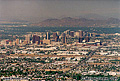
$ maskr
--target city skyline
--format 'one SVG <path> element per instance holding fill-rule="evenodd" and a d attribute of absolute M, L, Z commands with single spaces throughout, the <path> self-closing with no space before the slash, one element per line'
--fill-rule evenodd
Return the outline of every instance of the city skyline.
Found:
<path fill-rule="evenodd" d="M 119 17 L 120 11 L 120 5 L 119 7 L 120 1 L 118 0 L 0 0 L 0 81 L 84 81 L 93 80 L 116 81 L 120 81 L 120 15 Z"/>
<path fill-rule="evenodd" d="M 54 18 L 71 17 L 79 17 L 83 16 L 84 18 L 84 15 L 95 14 L 105 17 L 111 17 L 120 18 L 119 13 L 120 15 L 120 7 L 119 5 L 120 1 L 118 0 L 106 0 L 102 1 L 96 0 L 0 0 L 0 20 L 18 20 L 35 21 L 39 21 L 44 20 L 50 18 Z"/>

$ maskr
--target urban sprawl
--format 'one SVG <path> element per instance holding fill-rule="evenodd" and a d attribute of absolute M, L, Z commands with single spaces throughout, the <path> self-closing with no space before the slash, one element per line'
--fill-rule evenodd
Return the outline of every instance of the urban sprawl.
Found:
<path fill-rule="evenodd" d="M 28 31 L 26 35 L 11 35 L 11 39 L 2 39 L 0 43 L 0 80 L 5 81 L 76 81 L 85 80 L 83 81 L 92 80 L 97 80 L 116 81 L 119 79 L 120 75 L 120 35 L 119 33 L 111 34 L 106 34 L 92 33 L 85 31 L 80 30 L 76 31 L 67 30 L 63 32 L 56 31 L 56 32 L 49 31 L 43 32 L 29 32 Z"/>

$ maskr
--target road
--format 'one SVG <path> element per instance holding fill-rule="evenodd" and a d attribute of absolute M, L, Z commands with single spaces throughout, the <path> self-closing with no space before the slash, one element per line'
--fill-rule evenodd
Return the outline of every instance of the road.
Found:
<path fill-rule="evenodd" d="M 86 55 L 86 58 L 79 63 L 74 67 L 72 68 L 68 71 L 64 73 L 60 74 L 57 75 L 54 79 L 55 81 L 55 78 L 60 78 L 57 76 L 61 76 L 67 73 L 69 73 L 75 69 L 79 68 L 80 65 L 82 65 L 86 64 L 86 61 L 90 59 L 88 58 L 91 58 L 97 50 L 98 50 L 104 46 L 101 46 L 96 49 L 92 51 L 91 52 L 87 57 Z M 54 78 L 50 79 L 53 80 L 53 79 Z"/>

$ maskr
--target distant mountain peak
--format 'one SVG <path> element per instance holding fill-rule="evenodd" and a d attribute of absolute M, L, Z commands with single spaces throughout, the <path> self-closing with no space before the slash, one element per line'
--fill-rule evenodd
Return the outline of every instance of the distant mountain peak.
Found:
<path fill-rule="evenodd" d="M 32 24 L 35 25 L 43 27 L 108 27 L 114 25 L 115 26 L 119 26 L 120 24 L 120 20 L 116 18 L 110 18 L 103 20 L 98 19 L 98 20 L 83 18 L 84 17 L 80 18 L 76 18 L 68 17 L 63 17 L 65 18 L 57 19 L 48 19 L 36 24 Z"/>

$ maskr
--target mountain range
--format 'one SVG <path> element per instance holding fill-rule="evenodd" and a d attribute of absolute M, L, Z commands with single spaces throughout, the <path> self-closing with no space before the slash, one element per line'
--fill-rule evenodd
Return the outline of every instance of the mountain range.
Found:
<path fill-rule="evenodd" d="M 120 20 L 116 18 L 101 19 L 93 19 L 89 18 L 91 19 L 85 18 L 78 18 L 64 17 L 65 18 L 57 19 L 47 19 L 41 22 L 32 24 L 32 26 L 48 27 L 116 27 L 120 25 Z"/>

